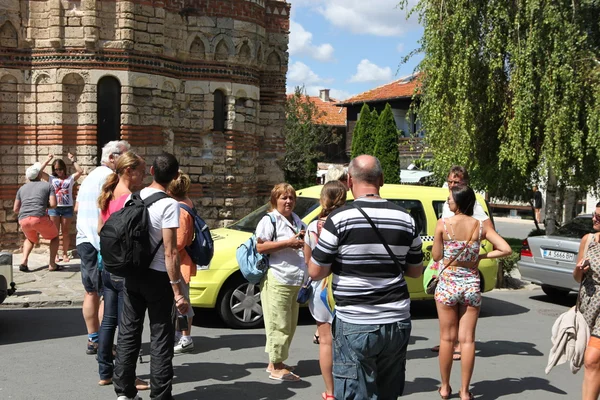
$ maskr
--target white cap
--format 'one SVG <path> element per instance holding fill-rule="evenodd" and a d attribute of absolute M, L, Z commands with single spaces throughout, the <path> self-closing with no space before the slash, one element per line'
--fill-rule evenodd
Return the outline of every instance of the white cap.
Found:
<path fill-rule="evenodd" d="M 26 178 L 32 181 L 38 178 L 39 175 L 41 171 L 41 163 L 37 162 L 36 163 L 29 167 L 26 171 Z"/>

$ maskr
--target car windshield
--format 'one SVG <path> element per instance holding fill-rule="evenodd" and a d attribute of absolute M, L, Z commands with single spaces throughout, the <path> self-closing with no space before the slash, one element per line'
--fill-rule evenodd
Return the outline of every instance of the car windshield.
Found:
<path fill-rule="evenodd" d="M 578 217 L 558 229 L 552 236 L 557 236 L 573 238 L 582 238 L 584 235 L 593 231 L 592 221 L 591 217 Z"/>
<path fill-rule="evenodd" d="M 261 219 L 269 211 L 270 204 L 265 204 L 241 219 L 227 228 L 253 233 L 256 229 L 256 227 Z M 302 219 L 303 219 L 319 206 L 319 199 L 302 197 L 297 197 L 294 212 Z"/>

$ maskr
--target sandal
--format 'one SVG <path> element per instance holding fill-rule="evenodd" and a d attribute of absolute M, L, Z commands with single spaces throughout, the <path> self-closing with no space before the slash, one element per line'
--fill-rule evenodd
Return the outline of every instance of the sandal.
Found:
<path fill-rule="evenodd" d="M 460 361 L 461 359 L 461 352 L 459 351 L 454 351 L 453 354 L 452 359 L 455 361 Z"/>
<path fill-rule="evenodd" d="M 101 379 L 98 383 L 99 386 L 107 386 L 112 384 L 112 378 L 107 378 L 109 379 Z"/>
<path fill-rule="evenodd" d="M 63 260 L 59 255 L 56 255 L 55 260 L 56 264 L 57 263 Z"/>
<path fill-rule="evenodd" d="M 136 376 L 135 386 L 138 391 L 147 390 L 149 390 L 150 389 L 150 385 L 145 381 L 137 377 Z"/>
<path fill-rule="evenodd" d="M 30 271 L 27 265 L 23 264 L 20 264 L 19 267 L 19 271 L 24 272 L 30 272 Z"/>
<path fill-rule="evenodd" d="M 269 376 L 270 379 L 289 382 L 297 382 L 301 380 L 299 376 L 293 373 L 286 369 L 284 369 L 276 371 L 282 375 L 277 374 L 275 376 L 272 372 Z"/>
<path fill-rule="evenodd" d="M 452 395 L 452 389 L 453 388 L 449 387 L 449 391 L 447 395 L 442 395 L 441 392 L 442 387 L 439 387 L 438 390 L 438 392 L 441 398 L 442 399 L 447 400 L 445 399 L 450 399 Z"/>
<path fill-rule="evenodd" d="M 52 272 L 62 270 L 63 268 L 63 266 L 56 264 L 54 268 L 50 267 L 49 265 L 48 270 L 48 271 Z"/>
<path fill-rule="evenodd" d="M 287 370 L 288 371 L 292 372 L 296 369 L 295 368 L 294 366 L 290 366 L 285 364 L 283 364 L 283 369 Z M 273 371 L 273 369 L 269 369 L 269 367 L 267 367 L 265 371 L 265 372 L 272 373 Z"/>
<path fill-rule="evenodd" d="M 473 400 L 474 398 L 474 396 L 472 392 L 468 392 L 468 397 L 469 395 L 468 399 L 470 400 Z M 460 390 L 458 393 L 460 398 L 462 399 L 462 394 Z"/>
<path fill-rule="evenodd" d="M 316 344 L 320 344 L 319 336 L 316 334 L 314 334 L 313 337 L 313 343 Z"/>
<path fill-rule="evenodd" d="M 331 399 L 335 400 L 335 396 L 332 394 L 328 394 L 325 392 L 323 392 L 322 395 L 322 400 L 326 400 Z"/>
<path fill-rule="evenodd" d="M 440 351 L 440 347 L 441 346 L 437 345 L 431 348 L 432 353 L 433 352 L 438 352 Z"/>
<path fill-rule="evenodd" d="M 68 263 L 70 262 L 70 258 L 66 255 L 65 255 L 62 260 L 64 263 Z"/>

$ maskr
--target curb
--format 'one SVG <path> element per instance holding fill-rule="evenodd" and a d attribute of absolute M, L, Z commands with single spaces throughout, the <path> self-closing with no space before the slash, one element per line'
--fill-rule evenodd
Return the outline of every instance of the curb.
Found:
<path fill-rule="evenodd" d="M 66 308 L 70 307 L 81 308 L 83 304 L 83 301 L 71 300 L 60 300 L 36 301 L 10 302 L 10 298 L 9 296 L 5 302 L 0 305 L 0 309 L 8 309 L 31 308 Z"/>

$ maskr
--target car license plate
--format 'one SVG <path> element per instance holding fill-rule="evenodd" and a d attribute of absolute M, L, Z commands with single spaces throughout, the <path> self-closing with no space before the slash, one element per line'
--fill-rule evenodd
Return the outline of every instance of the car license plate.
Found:
<path fill-rule="evenodd" d="M 559 260 L 568 261 L 572 262 L 575 258 L 575 254 L 567 252 L 551 250 L 543 250 L 542 253 L 543 258 L 549 258 Z"/>

